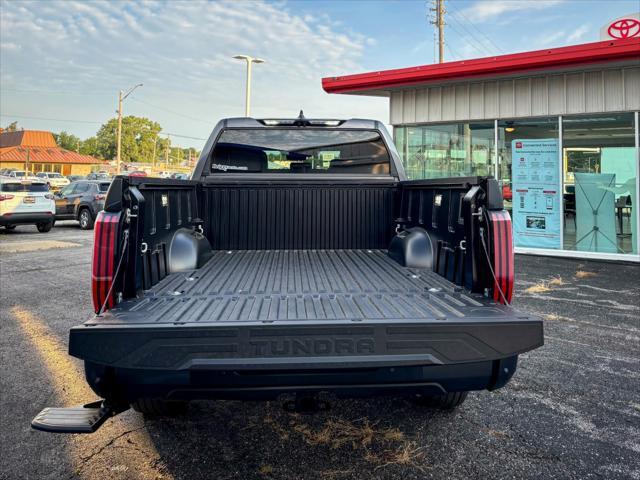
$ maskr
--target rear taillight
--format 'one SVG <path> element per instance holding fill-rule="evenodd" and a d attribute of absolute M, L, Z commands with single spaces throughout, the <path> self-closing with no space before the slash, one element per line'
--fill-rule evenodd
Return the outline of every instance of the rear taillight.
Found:
<path fill-rule="evenodd" d="M 103 200 L 105 199 L 105 195 L 103 194 L 97 194 L 95 195 L 94 196 L 94 200 Z"/>
<path fill-rule="evenodd" d="M 120 218 L 120 213 L 112 213 L 101 211 L 97 216 L 94 227 L 94 244 L 92 262 L 92 298 L 95 312 L 98 313 L 105 302 L 113 281 L 116 267 L 116 255 L 119 248 L 118 241 L 118 229 Z M 113 289 L 105 306 L 105 310 L 113 307 L 115 303 L 115 293 Z"/>
<path fill-rule="evenodd" d="M 490 225 L 491 237 L 491 257 L 492 267 L 495 274 L 495 280 L 493 286 L 493 299 L 500 303 L 510 303 L 513 295 L 514 279 L 514 255 L 512 233 L 512 224 L 510 216 L 507 211 L 488 211 Z"/>
<path fill-rule="evenodd" d="M 53 194 L 45 194 L 45 196 L 44 197 L 49 200 L 54 200 L 54 198 L 55 198 Z"/>
<path fill-rule="evenodd" d="M 0 194 L 0 201 L 10 200 L 14 198 L 15 197 L 14 195 L 4 194 Z"/>

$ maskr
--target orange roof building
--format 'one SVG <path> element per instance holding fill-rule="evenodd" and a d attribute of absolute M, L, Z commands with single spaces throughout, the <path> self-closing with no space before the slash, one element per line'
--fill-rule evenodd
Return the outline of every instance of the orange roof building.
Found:
<path fill-rule="evenodd" d="M 52 133 L 47 131 L 24 130 L 10 132 L 4 131 L 0 132 L 0 168 L 11 168 L 30 171 L 34 173 L 43 171 L 56 172 L 66 175 L 85 175 L 105 166 L 106 162 L 91 156 L 81 154 L 58 147 Z"/>

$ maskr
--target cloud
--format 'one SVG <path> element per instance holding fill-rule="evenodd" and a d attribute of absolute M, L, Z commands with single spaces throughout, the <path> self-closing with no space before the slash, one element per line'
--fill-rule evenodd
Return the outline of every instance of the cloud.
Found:
<path fill-rule="evenodd" d="M 589 34 L 590 28 L 590 24 L 583 24 L 574 30 L 571 34 L 567 36 L 567 42 L 577 42 L 583 39 L 588 32 Z"/>
<path fill-rule="evenodd" d="M 0 43 L 3 47 L 1 80 L 4 87 L 47 91 L 52 85 L 70 92 L 68 108 L 79 102 L 72 97 L 72 92 L 113 91 L 141 82 L 145 85 L 134 95 L 151 103 L 195 117 L 211 119 L 211 127 L 220 117 L 241 115 L 244 107 L 244 64 L 230 58 L 235 54 L 247 54 L 263 58 L 268 62 L 254 67 L 252 113 L 257 116 L 294 115 L 302 107 L 309 116 L 373 116 L 386 121 L 388 114 L 386 100 L 328 95 L 321 90 L 321 77 L 363 71 L 361 63 L 365 50 L 375 44 L 374 40 L 341 25 L 326 15 L 298 15 L 292 12 L 287 3 L 268 3 L 260 1 L 178 2 L 143 1 L 138 3 L 66 1 L 62 0 L 9 2 L 1 0 Z M 159 120 L 167 130 L 189 134 L 190 129 L 200 128 L 197 136 L 206 136 L 208 127 L 186 123 L 161 111 L 143 111 L 145 107 L 134 103 L 126 105 L 132 113 L 145 114 Z M 114 112 L 112 103 L 104 102 L 103 111 L 90 111 L 86 105 L 75 105 L 90 119 L 108 118 Z M 62 110 L 57 117 L 69 117 Z M 13 101 L 7 95 L 2 100 Z"/>
<path fill-rule="evenodd" d="M 549 8 L 565 2 L 566 0 L 480 0 L 473 5 L 461 11 L 467 18 L 471 18 L 477 23 L 492 20 L 503 14 L 515 12 L 520 12 L 530 10 L 540 10 Z"/>

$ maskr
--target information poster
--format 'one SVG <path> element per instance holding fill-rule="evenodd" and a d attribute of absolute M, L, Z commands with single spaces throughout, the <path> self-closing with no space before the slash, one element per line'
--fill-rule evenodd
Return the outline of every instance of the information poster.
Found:
<path fill-rule="evenodd" d="M 559 173 L 559 147 L 557 139 L 517 139 L 512 141 L 512 180 L 513 202 L 513 238 L 516 246 L 553 249 L 561 249 L 561 231 L 560 204 L 562 196 Z"/>

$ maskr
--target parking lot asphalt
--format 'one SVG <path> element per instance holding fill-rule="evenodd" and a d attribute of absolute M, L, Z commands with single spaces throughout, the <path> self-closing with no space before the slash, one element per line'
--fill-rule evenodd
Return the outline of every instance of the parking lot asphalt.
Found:
<path fill-rule="evenodd" d="M 91 232 L 81 231 L 75 222 L 59 222 L 49 234 L 39 234 L 34 227 L 19 227 L 11 233 L 0 229 L 0 350 L 2 370 L 0 377 L 0 478 L 59 479 L 136 479 L 344 479 L 593 478 L 640 478 L 640 266 L 524 256 L 517 257 L 516 307 L 545 317 L 545 346 L 521 356 L 516 375 L 507 387 L 495 392 L 474 392 L 458 410 L 448 413 L 423 409 L 404 399 L 392 398 L 332 401 L 329 411 L 308 415 L 286 413 L 278 402 L 260 403 L 227 401 L 194 403 L 185 415 L 171 419 L 146 419 L 131 410 L 115 418 L 93 435 L 54 435 L 30 430 L 29 421 L 45 406 L 71 406 L 96 399 L 85 384 L 81 362 L 66 355 L 69 328 L 91 317 L 90 280 Z"/>

